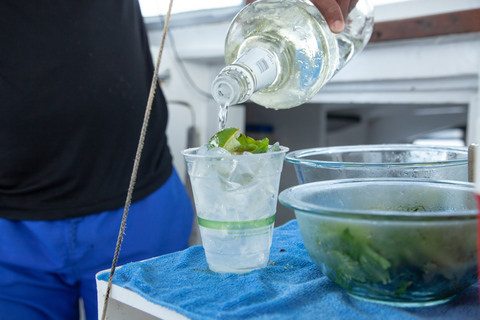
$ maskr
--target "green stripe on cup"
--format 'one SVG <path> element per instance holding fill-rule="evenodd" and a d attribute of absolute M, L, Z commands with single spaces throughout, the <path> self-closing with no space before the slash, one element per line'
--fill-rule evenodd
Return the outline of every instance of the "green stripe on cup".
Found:
<path fill-rule="evenodd" d="M 204 219 L 198 217 L 198 221 L 200 226 L 211 229 L 226 230 L 242 230 L 259 228 L 269 226 L 274 223 L 275 219 L 275 215 L 269 217 L 264 219 L 245 221 L 232 222 L 228 221 L 216 221 Z"/>

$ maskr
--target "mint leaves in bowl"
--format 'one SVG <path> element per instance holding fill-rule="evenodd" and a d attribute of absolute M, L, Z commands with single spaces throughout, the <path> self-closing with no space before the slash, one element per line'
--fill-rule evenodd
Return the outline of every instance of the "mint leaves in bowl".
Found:
<path fill-rule="evenodd" d="M 399 306 L 413 307 L 439 304 L 449 301 L 457 294 L 477 281 L 477 207 L 472 184 L 466 182 L 420 179 L 384 178 L 356 179 L 334 180 L 304 184 L 287 189 L 280 194 L 279 199 L 282 204 L 294 210 L 306 249 L 317 267 L 331 280 L 340 286 L 349 294 L 359 299 Z"/>

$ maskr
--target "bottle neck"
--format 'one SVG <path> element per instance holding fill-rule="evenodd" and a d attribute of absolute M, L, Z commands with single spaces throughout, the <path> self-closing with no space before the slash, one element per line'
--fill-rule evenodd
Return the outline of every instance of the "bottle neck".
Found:
<path fill-rule="evenodd" d="M 277 77 L 277 70 L 279 69 L 276 64 L 276 60 L 271 52 L 263 48 L 257 47 L 248 50 L 230 65 L 224 68 L 215 79 L 212 84 L 212 95 L 217 102 L 222 105 L 233 105 L 245 102 L 256 92 L 272 84 Z"/>

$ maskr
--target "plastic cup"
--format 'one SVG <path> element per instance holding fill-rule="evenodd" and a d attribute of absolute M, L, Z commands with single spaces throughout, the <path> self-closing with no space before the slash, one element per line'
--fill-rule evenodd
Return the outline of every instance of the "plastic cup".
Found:
<path fill-rule="evenodd" d="M 231 155 L 227 152 L 218 154 L 213 150 L 207 151 L 203 148 L 193 148 L 181 151 L 186 160 L 188 173 L 190 178 L 201 237 L 207 260 L 210 270 L 221 273 L 230 272 L 240 274 L 246 273 L 255 269 L 264 268 L 268 262 L 273 232 L 281 172 L 283 167 L 284 157 L 289 148 L 280 147 L 280 151 L 259 154 L 237 155 Z"/>

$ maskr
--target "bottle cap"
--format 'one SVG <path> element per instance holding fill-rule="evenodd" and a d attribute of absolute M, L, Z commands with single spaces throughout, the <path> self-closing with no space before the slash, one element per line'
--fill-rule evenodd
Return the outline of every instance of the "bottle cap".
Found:
<path fill-rule="evenodd" d="M 235 65 L 232 65 L 225 67 L 215 79 L 212 84 L 211 90 L 213 98 L 220 104 L 224 105 L 226 104 L 231 105 L 244 102 L 250 98 L 254 91 L 253 90 L 255 84 L 255 80 L 249 72 L 245 72 L 242 67 Z M 244 82 L 243 86 L 240 82 Z"/>

